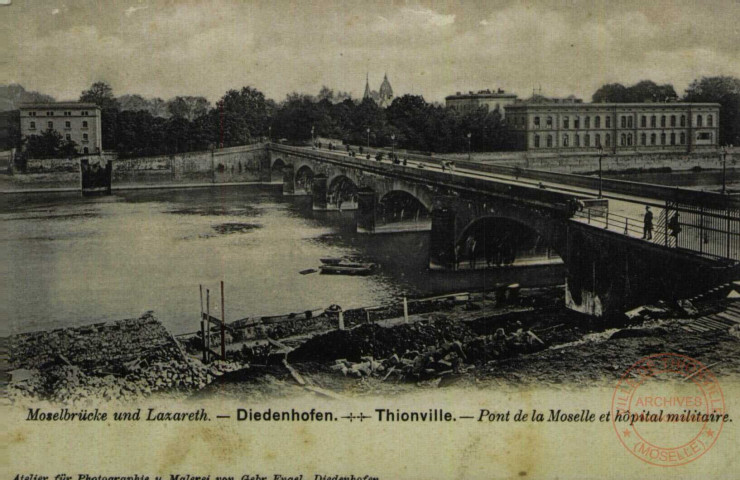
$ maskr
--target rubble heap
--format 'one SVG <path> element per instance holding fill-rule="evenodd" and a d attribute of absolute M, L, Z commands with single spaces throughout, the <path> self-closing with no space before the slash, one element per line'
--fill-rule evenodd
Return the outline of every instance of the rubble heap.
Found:
<path fill-rule="evenodd" d="M 150 311 L 141 317 L 80 327 L 16 335 L 10 338 L 10 364 L 15 370 L 8 394 L 12 398 L 40 398 L 62 403 L 74 403 L 85 399 L 126 400 L 156 392 L 179 391 L 187 392 L 204 387 L 216 376 L 237 367 L 217 362 L 208 367 L 185 354 L 177 342 Z"/>

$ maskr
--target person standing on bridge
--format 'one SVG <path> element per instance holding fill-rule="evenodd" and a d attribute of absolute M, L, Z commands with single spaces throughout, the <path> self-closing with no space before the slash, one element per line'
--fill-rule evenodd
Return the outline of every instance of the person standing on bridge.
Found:
<path fill-rule="evenodd" d="M 650 206 L 646 206 L 646 211 L 644 215 L 644 233 L 642 238 L 648 240 L 652 240 L 653 218 L 653 214 L 650 209 Z"/>

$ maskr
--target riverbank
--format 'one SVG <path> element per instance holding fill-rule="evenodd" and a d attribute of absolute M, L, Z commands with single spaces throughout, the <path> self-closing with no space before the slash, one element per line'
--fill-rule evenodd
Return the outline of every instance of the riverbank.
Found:
<path fill-rule="evenodd" d="M 608 318 L 590 317 L 563 309 L 554 290 L 522 290 L 519 295 L 463 294 L 442 297 L 416 303 L 407 317 L 389 308 L 368 322 L 348 315 L 348 324 L 341 324 L 337 308 L 330 308 L 315 317 L 296 319 L 289 316 L 269 317 L 259 323 L 270 328 L 244 331 L 245 338 L 237 338 L 236 330 L 246 328 L 243 321 L 229 324 L 227 359 L 202 363 L 198 334 L 178 341 L 149 312 L 140 318 L 51 331 L 17 335 L 9 338 L 11 379 L 7 397 L 14 402 L 46 400 L 56 403 L 73 404 L 93 400 L 133 402 L 143 397 L 231 396 L 241 398 L 284 396 L 307 391 L 333 399 L 345 395 L 391 394 L 446 387 L 489 388 L 554 385 L 577 387 L 611 385 L 628 366 L 644 356 L 664 351 L 690 356 L 709 366 L 717 377 L 740 378 L 740 302 L 726 297 L 733 287 L 726 286 L 693 303 L 655 305 Z"/>

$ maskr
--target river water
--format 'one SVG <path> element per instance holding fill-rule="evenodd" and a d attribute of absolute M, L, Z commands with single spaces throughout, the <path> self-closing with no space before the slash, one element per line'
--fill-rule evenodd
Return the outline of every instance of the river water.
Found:
<path fill-rule="evenodd" d="M 255 315 L 269 315 L 323 308 L 333 303 L 348 308 L 397 301 L 404 295 L 421 296 L 518 282 L 524 285 L 549 285 L 563 283 L 563 266 L 534 267 L 468 272 L 433 272 L 427 271 L 429 232 L 373 235 L 355 233 L 354 212 L 313 212 L 309 197 L 283 197 L 279 186 L 245 186 L 178 190 L 121 191 L 110 197 L 82 198 L 77 193 L 6 195 L 0 199 L 0 262 L 3 272 L 1 335 L 133 317 L 151 309 L 174 334 L 198 330 L 200 305 L 199 283 L 212 290 L 212 312 L 219 316 L 218 281 L 225 280 L 227 321 Z M 321 257 L 352 256 L 381 264 L 377 276 L 354 277 L 313 274 L 301 275 L 299 271 L 319 267 Z"/>

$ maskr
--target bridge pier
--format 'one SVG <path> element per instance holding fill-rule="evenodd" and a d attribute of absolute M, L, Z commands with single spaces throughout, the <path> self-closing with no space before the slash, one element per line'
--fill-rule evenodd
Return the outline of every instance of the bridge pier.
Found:
<path fill-rule="evenodd" d="M 322 174 L 317 174 L 312 181 L 312 196 L 313 210 L 318 211 L 323 211 L 327 210 L 327 202 L 328 178 Z"/>
<path fill-rule="evenodd" d="M 376 226 L 376 211 L 378 198 L 376 192 L 368 189 L 369 190 L 358 190 L 358 209 L 356 214 L 357 224 L 357 233 L 374 233 Z"/>
<path fill-rule="evenodd" d="M 446 205 L 443 199 L 435 199 L 431 214 L 430 250 L 429 255 L 429 268 L 432 270 L 452 270 L 456 269 L 457 264 L 455 252 L 455 245 L 457 233 L 456 216 L 456 211 L 454 207 Z"/>
<path fill-rule="evenodd" d="M 290 196 L 295 194 L 295 173 L 292 165 L 288 164 L 283 167 L 283 195 Z"/>

